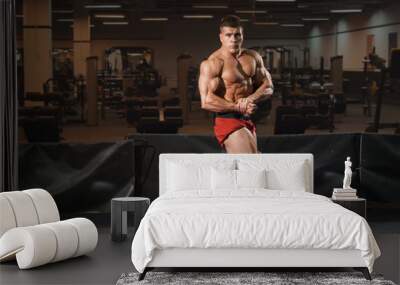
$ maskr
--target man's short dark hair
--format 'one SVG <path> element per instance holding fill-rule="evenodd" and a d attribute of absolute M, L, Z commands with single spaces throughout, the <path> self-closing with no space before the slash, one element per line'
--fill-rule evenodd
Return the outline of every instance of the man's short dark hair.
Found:
<path fill-rule="evenodd" d="M 238 27 L 242 28 L 241 22 L 239 17 L 235 15 L 225 15 L 221 20 L 220 25 L 220 29 L 222 29 L 223 27 L 240 28 Z"/>

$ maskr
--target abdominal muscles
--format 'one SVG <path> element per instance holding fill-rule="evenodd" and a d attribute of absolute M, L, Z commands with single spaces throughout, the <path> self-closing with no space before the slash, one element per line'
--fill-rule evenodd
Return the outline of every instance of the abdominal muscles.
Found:
<path fill-rule="evenodd" d="M 225 89 L 226 91 L 224 96 L 225 100 L 229 101 L 230 102 L 237 102 L 238 99 L 247 97 L 252 94 L 253 90 L 253 88 L 251 84 L 251 79 L 247 79 L 240 82 L 231 83 L 224 81 L 225 85 Z"/>

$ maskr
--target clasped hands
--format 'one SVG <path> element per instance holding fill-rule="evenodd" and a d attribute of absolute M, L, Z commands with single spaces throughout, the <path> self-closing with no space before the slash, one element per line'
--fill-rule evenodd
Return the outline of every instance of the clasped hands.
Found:
<path fill-rule="evenodd" d="M 246 116 L 250 116 L 251 115 L 257 110 L 257 106 L 255 102 L 254 94 L 248 97 L 244 98 L 239 98 L 236 103 L 236 111 Z M 266 88 L 263 93 L 263 97 L 271 97 L 274 91 L 272 86 L 267 88 Z"/>
<path fill-rule="evenodd" d="M 236 111 L 240 113 L 248 116 L 253 114 L 257 108 L 257 106 L 251 98 L 239 98 L 236 103 Z"/>

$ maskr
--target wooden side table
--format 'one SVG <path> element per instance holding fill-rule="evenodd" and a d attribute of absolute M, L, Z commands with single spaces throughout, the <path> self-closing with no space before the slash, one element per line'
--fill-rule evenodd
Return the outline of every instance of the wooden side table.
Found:
<path fill-rule="evenodd" d="M 362 198 L 356 198 L 352 199 L 331 199 L 333 202 L 338 204 L 344 207 L 345 208 L 350 210 L 358 214 L 364 218 L 366 218 L 366 199 Z"/>
<path fill-rule="evenodd" d="M 150 204 L 150 199 L 143 197 L 121 197 L 119 198 L 113 198 L 111 201 L 111 237 L 113 241 L 122 241 L 126 239 L 127 235 L 128 226 L 127 215 L 128 212 L 133 212 L 134 216 L 134 226 L 136 231 L 139 225 L 141 220 L 145 214 Z"/>

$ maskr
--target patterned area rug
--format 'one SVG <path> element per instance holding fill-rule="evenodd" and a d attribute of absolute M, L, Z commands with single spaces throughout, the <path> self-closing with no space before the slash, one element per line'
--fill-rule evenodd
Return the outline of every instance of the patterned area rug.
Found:
<path fill-rule="evenodd" d="M 261 284 L 274 285 L 320 284 L 327 285 L 359 285 L 357 284 L 396 285 L 392 281 L 384 280 L 382 276 L 378 275 L 372 275 L 373 281 L 366 280 L 361 272 L 270 272 L 148 272 L 144 280 L 138 281 L 139 273 L 134 273 L 122 274 L 115 285 L 138 285 L 157 284 L 161 285 L 165 284 L 174 285 L 196 284 L 231 285 Z"/>

